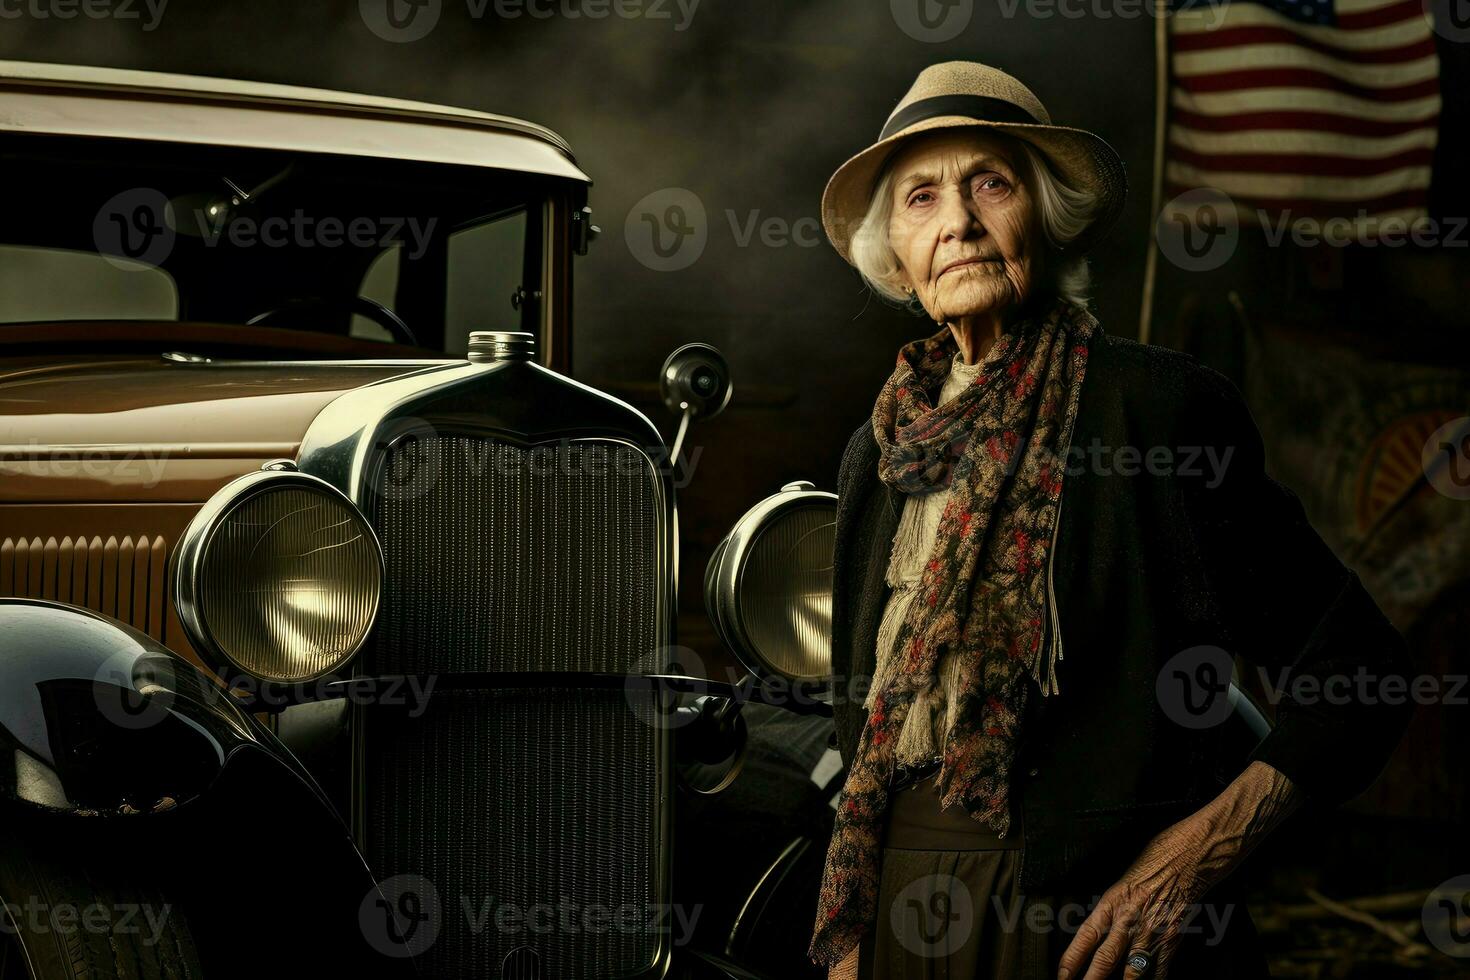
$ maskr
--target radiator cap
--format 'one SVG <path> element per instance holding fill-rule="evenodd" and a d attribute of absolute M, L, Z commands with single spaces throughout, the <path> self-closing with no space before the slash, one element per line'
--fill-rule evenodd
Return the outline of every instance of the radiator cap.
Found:
<path fill-rule="evenodd" d="M 535 345 L 535 335 L 529 332 L 505 331 L 476 331 L 469 333 L 468 358 L 473 363 L 489 363 L 510 360 L 525 360 L 533 358 Z"/>

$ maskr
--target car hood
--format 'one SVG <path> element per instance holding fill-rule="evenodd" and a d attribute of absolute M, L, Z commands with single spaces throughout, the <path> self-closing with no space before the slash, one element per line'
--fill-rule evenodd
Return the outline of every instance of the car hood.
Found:
<path fill-rule="evenodd" d="M 321 410 L 342 392 L 414 371 L 434 369 L 434 361 L 242 362 L 182 363 L 114 360 L 85 363 L 0 365 L 0 500 L 201 501 L 226 481 L 273 458 L 294 458 L 306 429 Z M 132 465 L 109 467 L 108 460 Z"/>

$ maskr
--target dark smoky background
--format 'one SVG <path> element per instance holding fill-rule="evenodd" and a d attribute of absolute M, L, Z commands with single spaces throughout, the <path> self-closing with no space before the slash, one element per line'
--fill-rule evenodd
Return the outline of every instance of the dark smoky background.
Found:
<path fill-rule="evenodd" d="M 369 28 L 389 0 L 171 1 L 158 11 L 132 0 L 137 18 L 44 17 L 23 0 L 0 0 L 0 57 L 200 74 L 355 91 L 471 107 L 531 119 L 561 132 L 594 182 L 589 199 L 603 234 L 575 267 L 574 375 L 631 399 L 672 439 L 677 423 L 650 394 L 666 354 L 691 340 L 713 343 L 730 359 L 736 392 L 727 412 L 690 430 L 693 480 L 681 492 L 680 638 L 713 673 L 728 663 L 702 612 L 701 576 L 713 547 L 743 511 L 790 480 L 805 479 L 832 490 L 846 439 L 866 419 L 900 345 L 933 327 L 874 298 L 824 240 L 818 219 L 821 193 L 832 170 L 874 138 L 892 107 L 924 66 L 953 58 L 989 62 L 1026 81 L 1058 122 L 1095 130 L 1126 160 L 1130 186 L 1126 212 L 1093 259 L 1095 310 L 1106 332 L 1137 337 L 1152 219 L 1156 23 L 1140 3 L 1070 4 L 1079 17 L 1002 0 L 535 0 L 538 18 L 513 0 L 415 0 L 437 8 L 438 22 L 422 39 L 395 44 Z M 1456 238 L 1431 249 L 1270 248 L 1243 234 L 1238 253 L 1214 274 L 1159 263 L 1151 340 L 1188 350 L 1238 380 L 1261 426 L 1272 473 L 1301 495 L 1309 517 L 1408 636 L 1420 670 L 1437 678 L 1464 678 L 1470 621 L 1470 509 L 1458 492 L 1429 486 L 1418 456 L 1429 435 L 1470 407 L 1470 247 L 1469 215 L 1470 43 L 1438 37 L 1443 104 L 1430 207 Z M 1372 931 L 1355 924 L 1338 934 L 1303 896 L 1309 883 L 1337 896 L 1386 895 L 1380 905 L 1417 928 L 1417 896 L 1451 870 L 1446 851 L 1462 852 L 1469 773 L 1463 700 L 1423 709 L 1385 777 L 1332 832 L 1285 834 L 1262 852 L 1275 874 L 1262 927 L 1302 968 L 1291 976 L 1350 976 L 1321 970 Z M 649 261 L 651 227 L 678 202 L 704 250 L 675 272 Z M 958 35 L 932 42 L 916 10 L 966 18 Z M 1452 847 L 1443 828 L 1462 828 Z"/>
<path fill-rule="evenodd" d="M 831 171 L 874 138 L 890 110 L 923 66 L 949 59 L 984 60 L 1014 73 L 1033 88 L 1057 120 L 1097 130 L 1120 149 L 1132 179 L 1128 211 L 1095 263 L 1099 313 L 1105 329 L 1132 336 L 1137 331 L 1152 147 L 1152 20 L 1006 17 L 1007 4 L 977 4 L 958 38 L 934 44 L 905 32 L 905 13 L 886 2 L 759 0 L 644 0 L 602 4 L 607 17 L 567 16 L 598 4 L 537 0 L 538 19 L 519 4 L 442 0 L 436 25 L 421 39 L 396 44 L 374 33 L 359 2 L 168 2 L 157 17 L 139 0 L 136 19 L 19 15 L 0 18 L 0 54 L 7 58 L 201 74 L 355 91 L 465 106 L 527 118 L 561 132 L 594 182 L 589 199 L 603 234 L 575 267 L 574 371 L 579 380 L 612 387 L 655 382 L 663 357 L 680 344 L 698 340 L 716 345 L 730 360 L 736 393 L 726 414 L 691 429 L 688 451 L 699 454 L 691 481 L 681 494 L 681 635 L 695 650 L 712 643 L 701 608 L 700 577 L 712 547 L 744 509 L 791 479 L 808 479 L 831 490 L 846 439 L 868 414 L 899 346 L 929 325 L 876 299 L 828 245 L 819 225 L 820 194 Z M 662 214 L 671 187 L 690 190 L 704 211 L 705 249 L 678 271 L 654 271 L 634 253 L 651 232 L 640 213 Z M 639 404 L 671 439 L 675 421 L 658 403 Z"/>

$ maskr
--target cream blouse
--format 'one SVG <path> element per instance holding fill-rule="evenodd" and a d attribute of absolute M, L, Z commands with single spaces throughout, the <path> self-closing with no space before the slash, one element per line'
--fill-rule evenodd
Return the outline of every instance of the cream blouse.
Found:
<path fill-rule="evenodd" d="M 893 544 L 885 581 L 893 589 L 882 613 L 877 640 L 877 669 L 865 703 L 870 711 L 876 694 L 883 690 L 896 658 L 892 657 L 897 632 L 917 594 L 924 567 L 934 548 L 938 525 L 949 497 L 949 488 L 926 494 L 907 496 Z M 951 719 L 949 711 L 940 711 L 941 704 L 931 696 L 921 696 L 912 707 L 897 744 L 898 762 L 919 762 L 940 754 Z M 943 405 L 963 391 L 978 376 L 982 363 L 966 364 L 957 351 L 939 395 L 938 404 Z M 947 657 L 940 667 L 940 684 L 946 693 L 942 705 L 956 706 L 955 694 L 958 683 L 955 658 Z"/>

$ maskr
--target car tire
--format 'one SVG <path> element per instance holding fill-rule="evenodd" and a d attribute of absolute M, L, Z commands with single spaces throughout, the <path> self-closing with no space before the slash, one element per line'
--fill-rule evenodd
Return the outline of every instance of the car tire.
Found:
<path fill-rule="evenodd" d="M 31 828 L 23 833 L 7 833 L 0 858 L 0 980 L 195 980 L 204 976 L 198 953 L 183 910 L 157 887 L 142 882 L 106 853 L 106 846 L 91 840 L 82 818 L 64 818 L 69 835 Z M 7 832 L 19 829 L 12 820 L 4 820 Z"/>

